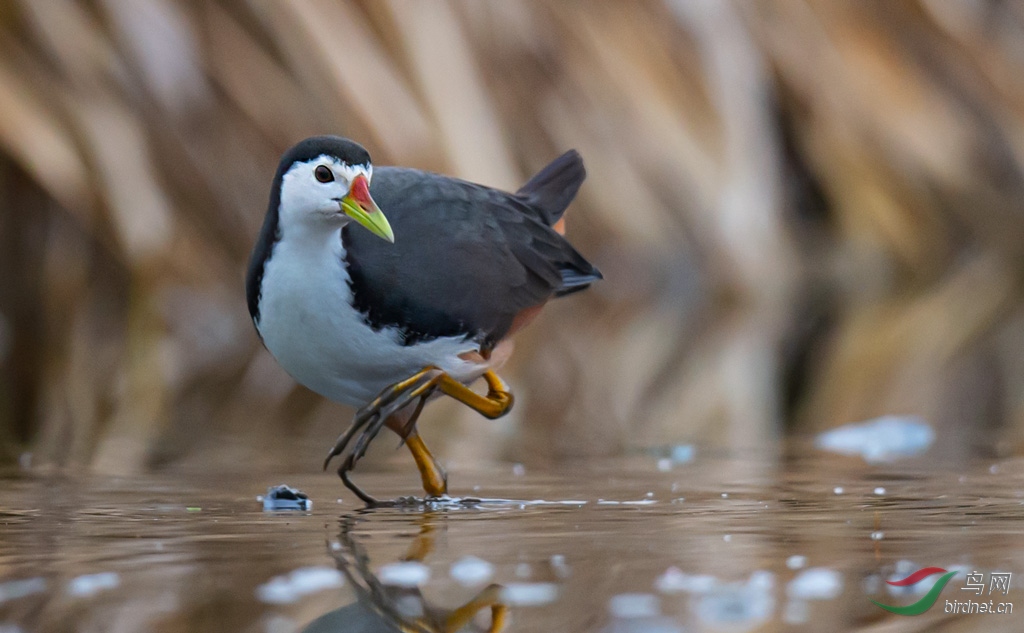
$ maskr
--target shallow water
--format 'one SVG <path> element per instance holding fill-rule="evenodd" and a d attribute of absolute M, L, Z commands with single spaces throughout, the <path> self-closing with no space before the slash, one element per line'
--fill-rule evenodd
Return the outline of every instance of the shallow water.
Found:
<path fill-rule="evenodd" d="M 487 630 L 492 617 L 505 618 L 508 631 L 609 631 L 613 632 L 923 630 L 1024 630 L 1024 525 L 1024 462 L 981 461 L 952 471 L 931 469 L 926 460 L 868 466 L 857 459 L 826 455 L 804 448 L 770 461 L 747 456 L 702 454 L 684 464 L 651 457 L 523 469 L 509 464 L 450 473 L 453 494 L 472 495 L 481 502 L 364 510 L 332 475 L 320 474 L 173 475 L 123 479 L 51 479 L 19 476 L 4 479 L 0 499 L 0 631 L 219 631 L 286 632 L 442 631 L 465 623 L 465 630 Z M 927 613 L 914 617 L 888 614 L 869 600 L 904 606 L 920 598 L 938 576 L 907 589 L 889 589 L 883 581 L 929 566 L 959 570 Z M 311 512 L 264 512 L 258 496 L 281 482 L 302 489 L 314 500 Z M 380 497 L 410 494 L 408 473 L 359 473 L 358 482 Z M 1010 603 L 1021 613 L 952 615 L 943 612 L 946 599 Z M 991 573 L 1011 573 L 1009 591 L 988 593 Z M 981 573 L 986 586 L 980 596 L 963 589 L 969 571 Z"/>

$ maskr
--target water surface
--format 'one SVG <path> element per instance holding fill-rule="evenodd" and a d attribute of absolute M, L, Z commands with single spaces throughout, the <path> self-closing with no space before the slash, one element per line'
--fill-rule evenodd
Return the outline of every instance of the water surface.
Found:
<path fill-rule="evenodd" d="M 803 448 L 770 462 L 746 456 L 701 454 L 685 464 L 651 456 L 526 468 L 506 464 L 449 473 L 453 494 L 480 498 L 481 502 L 364 510 L 332 475 L 264 473 L 61 479 L 15 475 L 4 480 L 0 496 L 0 631 L 181 631 L 322 632 L 487 630 L 494 616 L 505 622 L 507 631 L 918 631 L 942 625 L 957 631 L 1024 631 L 1024 614 L 945 614 L 945 600 L 993 600 L 1024 609 L 1024 564 L 1024 462 L 983 460 L 952 471 L 931 467 L 926 459 L 880 467 Z M 904 606 L 919 599 L 936 578 L 907 589 L 890 589 L 884 582 L 929 565 L 959 571 L 927 613 L 913 618 L 887 613 L 869 600 Z M 257 497 L 279 482 L 303 489 L 315 503 L 311 512 L 265 512 Z M 411 494 L 409 473 L 359 472 L 358 483 L 383 498 Z M 988 593 L 991 573 L 1011 573 L 1009 592 Z M 986 586 L 980 596 L 963 589 L 969 572 L 982 573 Z"/>

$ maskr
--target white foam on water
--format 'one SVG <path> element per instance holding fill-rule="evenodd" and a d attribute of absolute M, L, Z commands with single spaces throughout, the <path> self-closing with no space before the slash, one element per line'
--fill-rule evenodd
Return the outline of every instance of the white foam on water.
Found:
<path fill-rule="evenodd" d="M 624 619 L 654 617 L 660 614 L 660 600 L 656 595 L 645 593 L 625 593 L 612 596 L 608 604 L 609 613 L 614 617 Z"/>
<path fill-rule="evenodd" d="M 336 569 L 328 567 L 320 567 L 312 566 L 295 569 L 288 574 L 277 576 L 256 588 L 256 598 L 262 602 L 269 604 L 288 604 L 296 602 L 304 596 L 326 590 L 340 587 L 344 585 L 344 576 Z"/>
<path fill-rule="evenodd" d="M 563 579 L 571 576 L 571 569 L 567 563 L 564 555 L 559 554 L 551 555 L 550 562 L 551 566 L 556 576 Z"/>
<path fill-rule="evenodd" d="M 532 506 L 582 506 L 590 503 L 586 500 L 546 500 L 542 499 L 526 500 L 522 500 L 495 498 L 481 498 L 476 501 L 474 505 L 518 506 L 521 510 Z"/>
<path fill-rule="evenodd" d="M 417 587 L 426 583 L 430 577 L 430 569 L 423 564 L 413 561 L 390 563 L 382 567 L 376 575 L 382 584 L 410 588 Z"/>
<path fill-rule="evenodd" d="M 709 589 L 699 594 L 695 599 L 694 608 L 699 619 L 703 622 L 717 627 L 723 625 L 734 629 L 738 627 L 748 629 L 768 620 L 772 617 L 775 605 L 774 591 L 775 579 L 773 574 L 765 570 L 759 570 L 752 573 L 747 581 L 727 582 L 718 581 Z"/>
<path fill-rule="evenodd" d="M 558 585 L 554 583 L 508 583 L 501 589 L 500 596 L 502 601 L 513 606 L 539 606 L 553 602 L 557 599 L 559 591 Z"/>
<path fill-rule="evenodd" d="M 858 455 L 868 462 L 887 462 L 923 454 L 929 449 L 935 438 L 935 434 L 930 425 L 918 416 L 884 416 L 869 421 L 841 426 L 822 433 L 817 436 L 815 444 L 817 448 L 845 455 Z"/>
<path fill-rule="evenodd" d="M 689 444 L 683 445 L 676 445 L 672 447 L 670 455 L 671 460 L 676 463 L 689 463 L 695 458 L 696 452 L 696 446 Z"/>
<path fill-rule="evenodd" d="M 660 592 L 669 594 L 676 593 L 690 593 L 697 594 L 709 591 L 718 584 L 718 579 L 710 575 L 690 575 L 673 566 L 668 568 L 664 573 L 655 580 L 654 587 Z"/>
<path fill-rule="evenodd" d="M 120 577 L 117 573 L 111 572 L 103 572 L 99 573 L 79 576 L 69 581 L 66 590 L 69 595 L 77 597 L 90 597 L 103 591 L 113 589 L 120 585 Z"/>
<path fill-rule="evenodd" d="M 465 556 L 452 564 L 449 573 L 451 577 L 459 583 L 465 586 L 472 586 L 482 584 L 486 582 L 493 576 L 494 568 L 492 564 L 484 560 L 474 556 Z"/>
<path fill-rule="evenodd" d="M 796 576 L 787 586 L 786 592 L 791 599 L 802 600 L 828 600 L 833 599 L 842 593 L 843 586 L 843 577 L 838 571 L 828 568 L 818 567 L 805 570 Z"/>
<path fill-rule="evenodd" d="M 41 577 L 34 577 L 34 578 L 11 580 L 0 583 L 0 604 L 11 600 L 15 600 L 35 594 L 46 592 L 48 585 L 46 579 Z"/>

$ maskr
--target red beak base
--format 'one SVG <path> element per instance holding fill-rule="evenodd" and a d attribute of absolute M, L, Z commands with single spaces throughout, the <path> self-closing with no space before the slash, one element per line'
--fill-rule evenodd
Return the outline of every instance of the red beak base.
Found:
<path fill-rule="evenodd" d="M 349 196 L 365 211 L 369 214 L 379 211 L 376 205 L 373 201 L 370 195 L 368 181 L 364 175 L 359 175 L 353 181 L 350 187 Z"/>

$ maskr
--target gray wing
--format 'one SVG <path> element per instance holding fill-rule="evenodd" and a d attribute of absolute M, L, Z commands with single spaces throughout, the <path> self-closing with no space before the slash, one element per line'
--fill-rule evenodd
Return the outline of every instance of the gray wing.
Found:
<path fill-rule="evenodd" d="M 551 215 L 522 195 L 511 194 L 451 178 L 410 169 L 375 167 L 370 193 L 391 223 L 396 243 L 391 244 L 350 223 L 342 233 L 356 306 L 374 327 L 397 326 L 404 334 L 406 344 L 435 337 L 464 335 L 479 341 L 486 349 L 506 335 L 516 315 L 555 296 L 581 288 L 600 277 L 600 273 L 544 221 Z"/>

